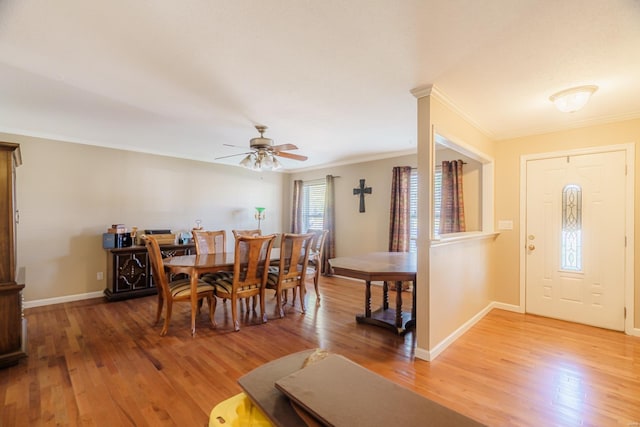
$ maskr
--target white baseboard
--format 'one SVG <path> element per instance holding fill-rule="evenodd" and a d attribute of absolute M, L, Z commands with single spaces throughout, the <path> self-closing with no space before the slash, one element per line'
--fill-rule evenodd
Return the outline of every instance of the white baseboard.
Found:
<path fill-rule="evenodd" d="M 49 305 L 69 302 L 89 299 L 96 298 L 104 296 L 103 291 L 92 292 L 83 294 L 79 294 L 43 299 L 29 301 L 25 301 L 23 305 L 23 309 Z"/>
<path fill-rule="evenodd" d="M 447 337 L 435 346 L 432 350 L 428 350 L 416 347 L 414 352 L 415 358 L 427 361 L 432 361 L 457 339 L 472 327 L 485 316 L 494 308 L 520 313 L 524 313 L 525 312 L 524 308 L 518 305 L 507 304 L 493 301 L 482 310 Z M 630 335 L 640 337 L 640 329 L 636 328 L 631 330 Z"/>
<path fill-rule="evenodd" d="M 525 312 L 524 307 L 522 307 L 518 305 L 508 304 L 494 301 L 493 303 L 492 301 L 492 308 L 502 309 L 502 310 L 520 313 L 524 313 Z"/>
<path fill-rule="evenodd" d="M 491 302 L 483 309 L 462 325 L 460 327 L 430 350 L 416 348 L 414 352 L 415 357 L 421 359 L 428 361 L 432 361 L 448 347 L 484 317 L 488 313 L 494 308 L 495 302 Z"/>

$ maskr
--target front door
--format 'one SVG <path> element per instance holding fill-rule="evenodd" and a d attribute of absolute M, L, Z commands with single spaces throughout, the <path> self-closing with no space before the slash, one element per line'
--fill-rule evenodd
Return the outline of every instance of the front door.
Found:
<path fill-rule="evenodd" d="M 625 181 L 626 151 L 616 151 L 533 160 L 526 161 L 526 274 L 526 312 L 617 330 L 624 330 L 625 260 Z"/>

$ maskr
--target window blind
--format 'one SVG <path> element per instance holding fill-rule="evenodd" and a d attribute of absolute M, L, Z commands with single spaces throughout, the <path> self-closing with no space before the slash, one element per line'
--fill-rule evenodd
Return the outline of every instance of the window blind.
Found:
<path fill-rule="evenodd" d="M 324 228 L 324 223 L 323 219 L 324 215 L 325 195 L 326 184 L 324 180 L 319 181 L 309 181 L 303 183 L 302 223 L 302 231 L 305 232 L 310 229 L 316 229 L 320 230 Z"/>
<path fill-rule="evenodd" d="M 417 252 L 417 241 L 418 219 L 417 209 L 418 203 L 418 182 L 417 169 L 411 169 L 410 180 L 410 201 L 409 205 L 410 213 L 410 231 L 409 252 Z"/>

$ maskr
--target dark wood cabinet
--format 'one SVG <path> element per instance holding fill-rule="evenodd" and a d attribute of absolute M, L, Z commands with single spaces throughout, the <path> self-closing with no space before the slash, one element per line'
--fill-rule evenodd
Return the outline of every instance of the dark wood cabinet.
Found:
<path fill-rule="evenodd" d="M 107 249 L 107 287 L 104 292 L 105 296 L 109 301 L 113 301 L 154 294 L 158 291 L 154 284 L 147 252 L 145 246 L 134 246 L 126 248 Z M 195 253 L 195 247 L 192 243 L 185 245 L 161 245 L 161 249 L 163 258 L 190 254 Z"/>
<path fill-rule="evenodd" d="M 21 158 L 19 144 L 0 142 L 0 367 L 10 366 L 17 363 L 22 358 L 26 356 L 26 320 L 23 315 L 22 306 L 22 291 L 25 285 L 16 283 L 16 220 L 17 214 L 15 188 L 15 168 L 21 164 Z"/>

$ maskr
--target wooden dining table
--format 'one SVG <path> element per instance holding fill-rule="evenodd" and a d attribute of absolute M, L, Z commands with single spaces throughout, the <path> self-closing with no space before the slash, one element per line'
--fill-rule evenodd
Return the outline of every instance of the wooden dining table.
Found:
<path fill-rule="evenodd" d="M 191 255 L 168 257 L 163 260 L 165 271 L 169 274 L 185 274 L 190 277 L 191 291 L 191 326 L 192 334 L 195 334 L 195 321 L 198 308 L 197 286 L 199 277 L 203 274 L 208 273 L 213 273 L 221 271 L 232 271 L 234 267 L 235 256 L 234 252 L 226 253 Z M 280 255 L 280 248 L 272 248 L 270 255 L 270 261 L 278 260 Z"/>
<path fill-rule="evenodd" d="M 356 322 L 371 324 L 384 327 L 390 329 L 399 334 L 404 334 L 407 330 L 415 328 L 416 310 L 416 286 L 417 264 L 416 253 L 402 252 L 377 252 L 352 256 L 332 258 L 329 262 L 334 274 L 364 280 L 365 282 L 365 309 L 363 314 L 356 315 Z M 372 311 L 371 306 L 371 281 L 383 281 L 383 300 L 382 305 L 379 309 Z M 412 307 L 410 312 L 402 311 L 402 285 L 403 281 L 411 281 L 413 285 L 412 294 Z M 388 282 L 395 282 L 396 300 L 395 308 L 389 306 L 388 295 Z"/>

